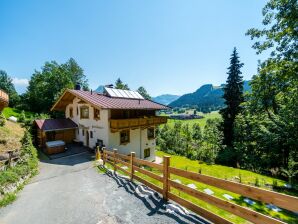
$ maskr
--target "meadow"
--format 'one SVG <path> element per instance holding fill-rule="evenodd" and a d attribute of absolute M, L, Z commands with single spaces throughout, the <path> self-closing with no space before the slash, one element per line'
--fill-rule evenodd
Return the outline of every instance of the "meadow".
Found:
<path fill-rule="evenodd" d="M 219 111 L 212 111 L 212 112 L 204 114 L 203 113 L 199 113 L 197 114 L 202 116 L 204 117 L 200 119 L 182 120 L 168 119 L 167 125 L 173 126 L 175 122 L 180 121 L 184 123 L 190 124 L 188 125 L 191 126 L 195 123 L 198 123 L 202 129 L 203 128 L 204 128 L 208 119 L 221 118 L 221 114 L 220 116 Z M 189 113 L 191 112 L 189 111 L 188 111 Z M 163 115 L 165 114 L 160 114 Z"/>

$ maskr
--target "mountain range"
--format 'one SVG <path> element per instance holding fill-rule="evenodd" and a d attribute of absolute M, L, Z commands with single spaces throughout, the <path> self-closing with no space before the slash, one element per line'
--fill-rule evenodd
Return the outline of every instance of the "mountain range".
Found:
<path fill-rule="evenodd" d="M 211 108 L 212 110 L 216 110 L 224 106 L 224 99 L 222 98 L 224 91 L 223 93 L 223 88 L 226 84 L 222 84 L 219 86 L 215 86 L 211 84 L 205 84 L 198 89 L 194 92 L 192 93 L 188 93 L 181 96 L 180 97 L 169 104 L 170 107 L 172 107 L 195 106 L 202 109 L 203 108 Z M 244 92 L 250 91 L 250 88 L 249 81 L 244 81 L 243 86 L 244 88 Z"/>
<path fill-rule="evenodd" d="M 165 94 L 161 95 L 158 95 L 160 96 L 154 97 L 152 99 L 153 101 L 164 105 L 167 105 L 176 100 L 180 97 L 179 95 Z"/>

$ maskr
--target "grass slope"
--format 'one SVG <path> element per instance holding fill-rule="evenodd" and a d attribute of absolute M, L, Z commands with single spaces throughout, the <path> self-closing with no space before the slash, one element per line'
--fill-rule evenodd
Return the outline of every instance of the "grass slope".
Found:
<path fill-rule="evenodd" d="M 7 108 L 4 108 L 3 112 L 2 112 L 5 117 L 8 118 L 11 116 L 13 116 L 19 118 L 20 115 L 22 111 L 15 108 L 5 107 Z M 26 117 L 29 117 L 34 115 L 34 113 L 26 111 L 25 112 Z"/>
<path fill-rule="evenodd" d="M 5 125 L 2 127 L 0 127 L 0 153 L 4 151 L 20 149 L 21 145 L 20 141 L 22 138 L 24 134 L 24 130 L 20 125 L 19 123 L 15 123 L 10 121 L 6 121 Z"/>
<path fill-rule="evenodd" d="M 219 165 L 210 165 L 193 160 L 181 156 L 171 155 L 171 166 L 182 169 L 194 172 L 200 172 L 203 174 L 229 180 L 235 180 L 235 177 L 241 176 L 242 183 L 249 184 L 254 184 L 257 178 L 262 188 L 265 188 L 265 184 L 272 185 L 274 181 L 280 186 L 284 186 L 285 181 L 278 179 L 258 174 L 250 171 Z M 239 205 L 244 206 L 267 215 L 280 219 L 288 223 L 297 223 L 298 217 L 294 213 L 283 210 L 280 212 L 276 212 L 271 210 L 266 207 L 266 204 L 257 201 L 254 205 L 250 206 L 243 201 L 244 198 L 240 195 L 224 190 L 184 178 L 175 175 L 171 175 L 171 180 L 179 180 L 183 184 L 194 184 L 197 188 L 197 190 L 202 191 L 207 188 L 213 191 L 215 196 L 224 200 L 228 200 L 222 194 L 229 194 L 234 198 L 231 202 Z M 171 189 L 171 192 L 204 208 L 235 223 L 251 223 L 243 219 L 230 213 L 216 207 L 179 191 L 175 189 Z M 138 172 L 137 171 L 136 175 L 158 186 L 162 187 L 162 183 Z M 158 170 L 147 167 L 143 167 L 157 174 L 162 175 L 162 173 Z M 162 157 L 167 154 L 157 150 L 156 155 Z M 112 168 L 111 165 L 107 164 L 108 168 Z M 125 174 L 119 171 L 123 176 Z M 118 164 L 120 167 L 124 165 Z"/>

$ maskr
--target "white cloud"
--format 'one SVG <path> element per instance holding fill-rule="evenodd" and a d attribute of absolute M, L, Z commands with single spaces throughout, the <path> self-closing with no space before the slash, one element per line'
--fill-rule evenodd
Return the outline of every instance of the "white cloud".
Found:
<path fill-rule="evenodd" d="M 19 86 L 26 87 L 29 85 L 29 80 L 25 78 L 22 79 L 21 77 L 21 79 L 16 77 L 14 77 L 12 81 L 15 86 Z"/>

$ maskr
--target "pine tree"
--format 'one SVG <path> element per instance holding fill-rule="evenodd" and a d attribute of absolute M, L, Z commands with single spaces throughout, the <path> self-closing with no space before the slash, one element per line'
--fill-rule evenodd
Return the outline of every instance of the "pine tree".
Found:
<path fill-rule="evenodd" d="M 115 83 L 115 88 L 118 89 L 126 90 L 130 90 L 130 87 L 129 89 L 128 84 L 124 84 L 120 78 L 118 78 Z"/>
<path fill-rule="evenodd" d="M 150 100 L 152 99 L 148 92 L 147 91 L 143 86 L 142 86 L 138 88 L 137 91 L 140 95 L 142 95 L 145 99 Z"/>
<path fill-rule="evenodd" d="M 223 118 L 223 125 L 224 139 L 223 143 L 229 147 L 233 146 L 232 145 L 233 139 L 233 127 L 236 116 L 241 110 L 240 104 L 244 101 L 243 94 L 243 82 L 241 74 L 243 73 L 240 70 L 244 63 L 240 63 L 239 57 L 236 48 L 234 48 L 233 52 L 230 59 L 230 66 L 227 73 L 228 77 L 227 82 L 224 88 L 224 93 L 223 98 L 225 99 L 225 103 L 226 107 L 219 111 Z"/>

